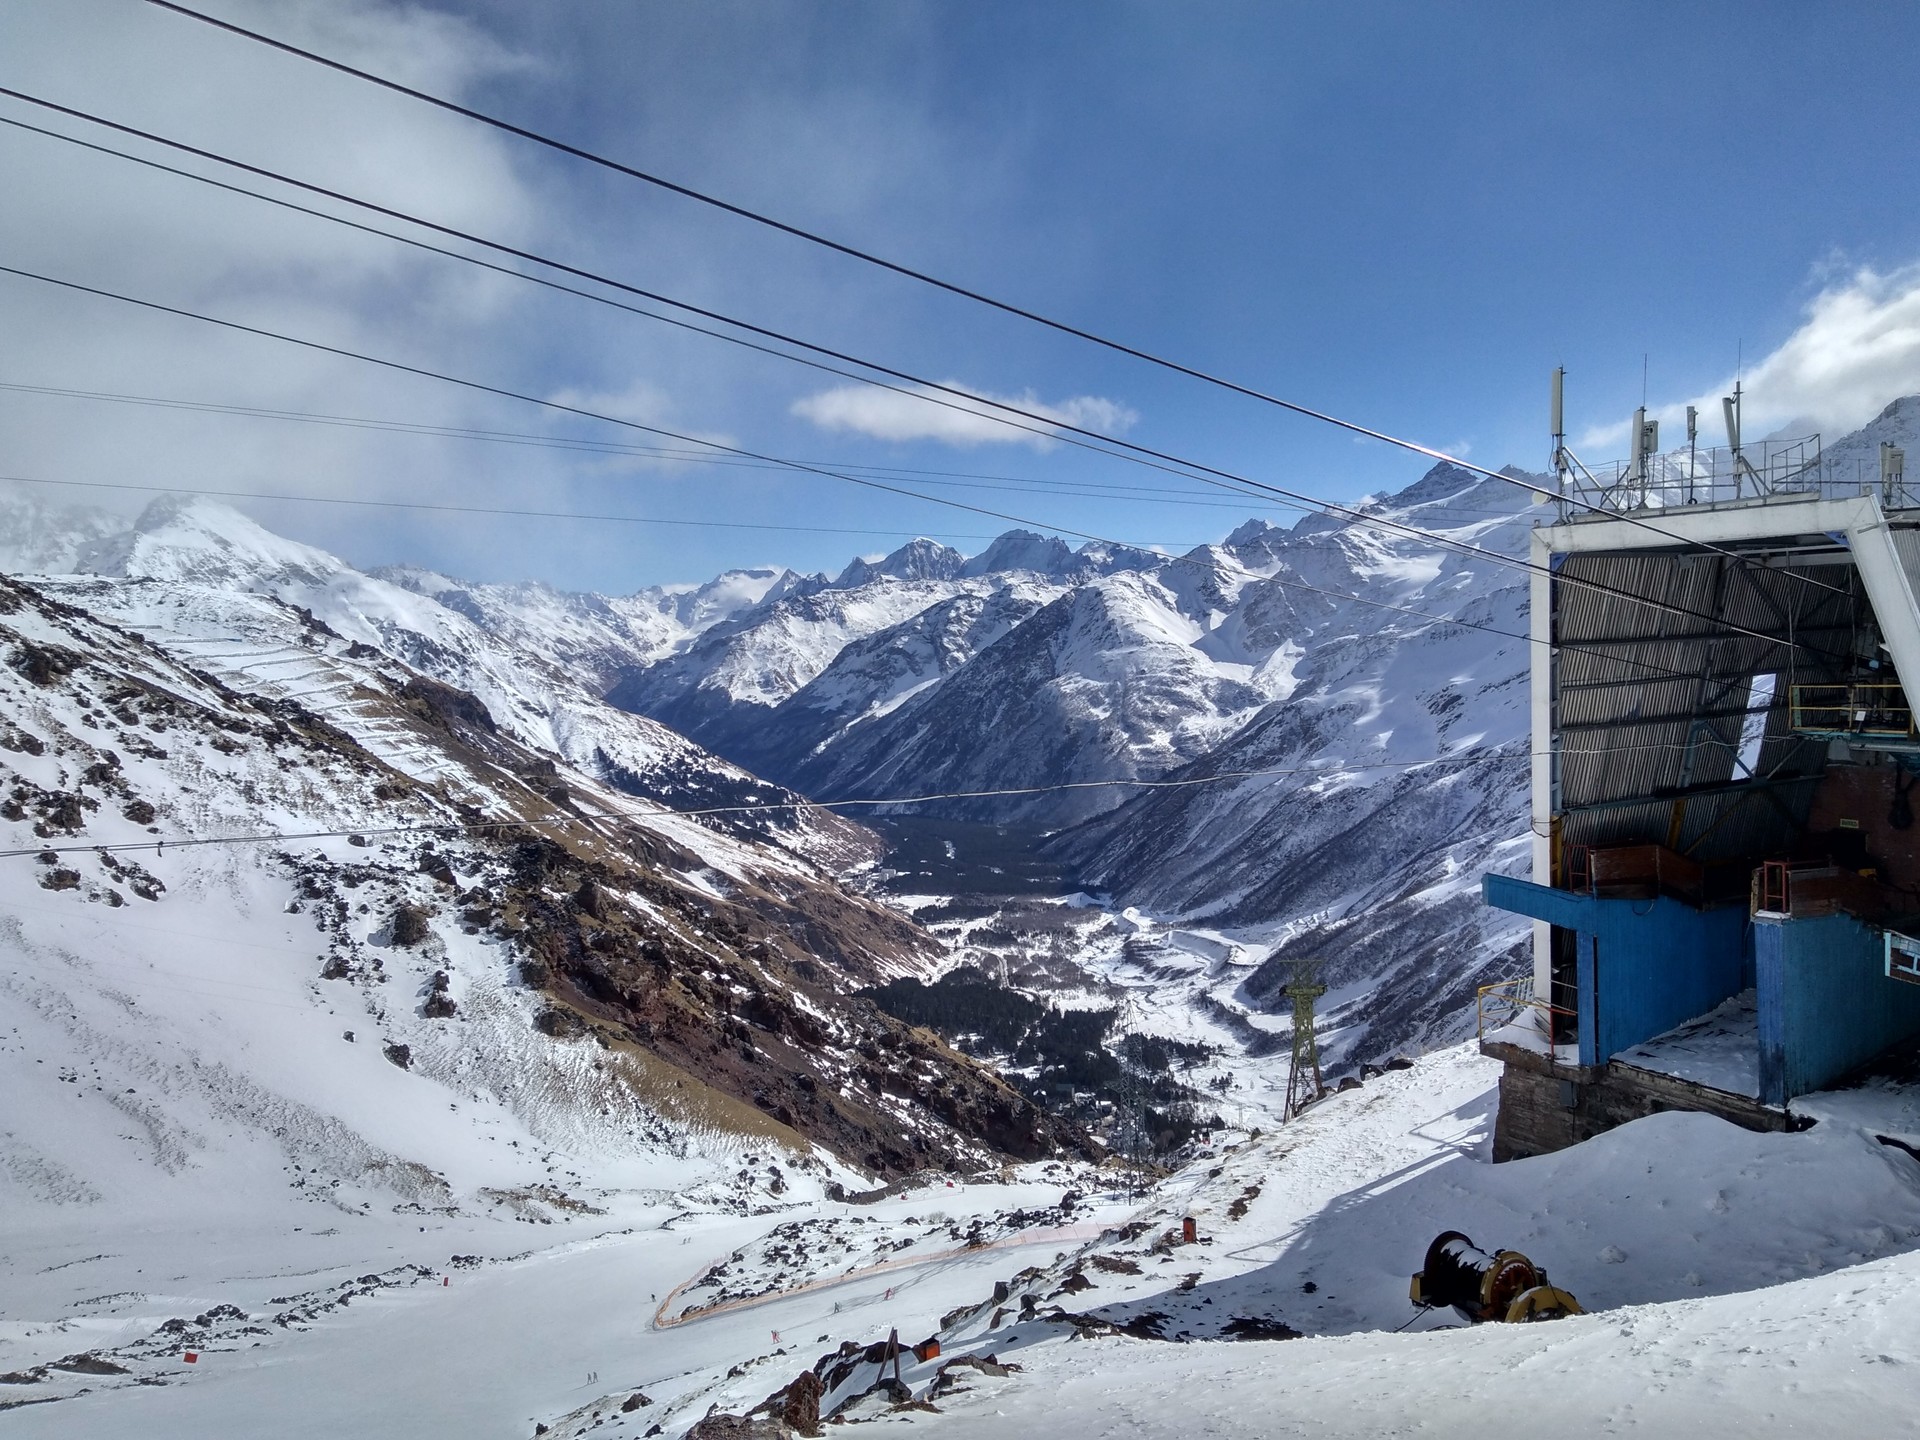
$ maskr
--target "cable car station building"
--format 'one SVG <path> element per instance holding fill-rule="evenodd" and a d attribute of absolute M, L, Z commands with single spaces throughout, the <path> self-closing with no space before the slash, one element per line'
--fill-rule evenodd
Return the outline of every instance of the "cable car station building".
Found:
<path fill-rule="evenodd" d="M 1754 1129 L 1792 1129 L 1791 1100 L 1831 1085 L 1920 1031 L 1920 733 L 1900 677 L 1920 675 L 1920 510 L 1906 496 L 1899 452 L 1883 450 L 1879 485 L 1842 482 L 1822 468 L 1818 439 L 1739 450 L 1736 401 L 1728 405 L 1732 448 L 1667 460 L 1637 416 L 1633 461 L 1601 480 L 1559 447 L 1560 514 L 1531 535 L 1532 880 L 1486 876 L 1486 902 L 1534 921 L 1533 972 L 1481 992 L 1481 1049 L 1504 1061 L 1494 1158 L 1549 1152 L 1662 1108 L 1707 1111 Z"/>

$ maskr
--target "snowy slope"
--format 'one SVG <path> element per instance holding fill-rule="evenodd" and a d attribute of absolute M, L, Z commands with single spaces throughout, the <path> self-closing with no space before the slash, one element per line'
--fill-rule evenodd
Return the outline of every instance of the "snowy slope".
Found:
<path fill-rule="evenodd" d="M 628 676 L 606 695 L 611 703 L 652 717 L 726 755 L 749 752 L 768 723 L 768 711 L 795 694 L 822 672 L 848 644 L 896 625 L 959 593 L 987 594 L 991 581 L 900 577 L 883 572 L 848 588 L 829 586 L 799 588 L 707 630 L 684 651 Z"/>
<path fill-rule="evenodd" d="M 717 1177 L 745 1143 L 818 1169 L 829 1150 L 867 1174 L 1045 1151 L 1071 1139 L 973 1064 L 875 1014 L 852 990 L 925 963 L 931 945 L 895 915 L 849 894 L 792 851 L 727 836 L 636 801 L 502 732 L 471 696 L 362 650 L 273 598 L 234 593 L 198 637 L 170 631 L 168 649 L 15 581 L 0 581 L 0 855 L 0 1026 L 9 1108 L 0 1129 L 0 1206 L 15 1224 L 64 1223 L 69 1206 L 100 1207 L 100 1218 L 192 1213 L 227 1195 L 235 1206 L 319 1203 L 331 1213 L 551 1214 L 591 1192 L 686 1188 Z M 224 653 L 225 677 L 176 653 L 230 646 L 236 629 L 255 647 L 251 661 Z M 82 602 L 149 584 L 94 579 L 64 587 Z M 157 619 L 182 624 L 175 582 L 164 582 Z M 247 686 L 250 668 L 281 680 Z"/>
<path fill-rule="evenodd" d="M 855 560 L 835 580 L 791 586 L 701 635 L 680 653 L 636 670 L 608 693 L 609 701 L 660 720 L 733 760 L 792 782 L 821 775 L 817 764 L 802 770 L 801 762 L 842 730 L 882 714 L 911 690 L 934 687 L 1007 624 L 1017 622 L 1008 607 L 1031 609 L 1107 577 L 1164 567 L 1165 556 L 1091 543 L 1075 551 L 1055 538 L 1018 530 L 1003 535 L 973 559 L 924 539 L 915 540 L 877 561 Z M 951 609 L 961 600 L 986 608 L 990 619 Z M 837 674 L 829 673 L 843 655 L 849 663 Z M 874 661 L 883 652 L 899 652 L 892 661 Z"/>
<path fill-rule="evenodd" d="M 422 595 L 462 615 L 500 642 L 530 654 L 545 653 L 601 690 L 608 688 L 628 669 L 663 658 L 690 643 L 702 631 L 764 601 L 777 586 L 798 579 L 792 572 L 769 569 L 730 571 L 698 586 L 650 587 L 627 597 L 559 591 L 538 583 L 474 584 L 412 567 L 387 567 L 374 572 L 375 577 Z"/>
<path fill-rule="evenodd" d="M 1237 986 L 1237 995 L 1259 1007 L 1285 1011 L 1283 988 L 1295 956 L 1317 957 L 1331 992 L 1322 1006 L 1328 1050 L 1337 1065 L 1382 1060 L 1399 1049 L 1455 1039 L 1474 986 L 1506 965 L 1523 928 L 1479 902 L 1479 876 L 1525 864 L 1526 643 L 1525 574 L 1485 559 L 1427 550 L 1359 529 L 1299 529 L 1237 536 L 1236 552 L 1272 566 L 1273 578 L 1244 585 L 1232 624 L 1218 627 L 1216 643 L 1287 665 L 1284 694 L 1207 754 L 1166 778 L 1221 781 L 1146 792 L 1052 842 L 1088 884 L 1153 914 L 1222 929 L 1274 956 Z M 1497 552 L 1516 553 L 1525 540 L 1525 495 L 1498 483 L 1438 471 L 1382 513 L 1460 535 Z M 1289 592 L 1278 579 L 1365 595 L 1399 611 Z M 1429 620 L 1406 610 L 1457 618 L 1489 629 Z"/>
<path fill-rule="evenodd" d="M 1848 1414 L 1874 1434 L 1920 1430 L 1882 1407 L 1910 1398 L 1920 1238 L 1920 1164 L 1876 1135 L 1910 1135 L 1920 1116 L 1913 1089 L 1881 1086 L 1809 1100 L 1816 1128 L 1797 1135 L 1756 1135 L 1703 1115 L 1654 1115 L 1557 1155 L 1492 1167 L 1487 1159 L 1497 1066 L 1461 1047 L 1331 1098 L 1278 1132 L 1240 1137 L 1159 1185 L 1122 1226 L 1001 1280 L 1005 1288 L 942 1317 L 942 1360 L 905 1366 L 905 1381 L 945 1413 L 892 1416 L 941 1435 L 1471 1435 L 1508 1423 L 1511 1406 L 1557 1433 L 1614 1434 L 1633 1421 L 1655 1434 L 1821 1433 L 1830 1414 Z M 1485 1248 L 1521 1248 L 1594 1314 L 1545 1325 L 1462 1329 L 1452 1311 L 1414 1312 L 1407 1284 L 1432 1236 L 1460 1228 Z M 782 1378 L 748 1368 L 692 1397 L 742 1414 Z M 961 1372 L 957 1389 L 939 1383 L 941 1364 L 967 1353 L 1014 1364 L 1014 1375 Z M 564 1440 L 614 1416 L 587 1405 L 555 1429 Z M 760 1312 L 791 1325 L 802 1298 Z M 1199 1244 L 1180 1244 L 1182 1218 L 1197 1221 Z M 1287 1340 L 1284 1351 L 1249 1350 L 1245 1340 Z M 681 1425 L 701 1412 L 689 1405 L 668 1417 Z M 1534 1384 L 1489 1385 L 1511 1371 Z"/>
<path fill-rule="evenodd" d="M 1151 574 L 1125 573 L 1089 581 L 1031 615 L 906 702 L 818 748 L 788 774 L 808 792 L 840 798 L 1015 788 L 1156 775 L 1200 754 L 1259 709 L 1268 697 L 1246 679 L 1225 671 L 1197 648 L 1204 624 L 1182 610 L 1179 598 Z M 1110 792 L 1089 790 L 1024 798 L 954 803 L 943 812 L 979 819 L 1043 818 L 1056 823 L 1111 806 Z"/>
<path fill-rule="evenodd" d="M 933 604 L 901 622 L 848 643 L 821 672 L 779 706 L 778 723 L 762 726 L 749 747 L 764 772 L 796 776 L 826 773 L 846 752 L 863 746 L 865 728 L 937 684 L 1052 599 L 1058 587 L 1021 578 L 985 592 L 970 588 Z M 811 793 L 826 795 L 840 793 L 817 783 L 808 787 Z"/>
<path fill-rule="evenodd" d="M 1852 480 L 1878 488 L 1881 464 L 1880 447 L 1883 442 L 1901 447 L 1907 454 L 1906 476 L 1908 504 L 1920 494 L 1920 396 L 1907 396 L 1895 400 L 1863 428 L 1822 447 L 1826 473 L 1842 485 Z"/>
<path fill-rule="evenodd" d="M 412 588 L 361 572 L 324 551 L 272 534 L 231 508 L 213 501 L 168 497 L 154 501 L 132 525 L 71 545 L 70 569 L 135 585 L 59 582 L 85 593 L 84 603 L 158 638 L 182 635 L 193 652 L 217 670 L 297 693 L 306 661 L 298 648 L 276 655 L 255 620 L 269 612 L 248 597 L 267 597 L 311 615 L 321 628 L 475 695 L 505 732 L 629 793 L 686 810 L 795 799 L 658 724 L 600 702 L 596 672 L 616 672 L 646 645 L 671 647 L 693 632 L 672 603 L 664 617 L 645 594 L 628 600 L 565 595 L 537 586 L 460 589 L 430 586 L 424 572 L 405 572 Z M 817 859 L 838 864 L 872 852 L 870 839 L 825 811 L 796 809 L 719 816 L 711 823 L 739 834 L 779 841 Z M 703 620 L 772 586 L 780 577 L 735 575 L 684 596 L 686 614 Z M 666 626 L 661 640 L 645 627 L 650 616 Z"/>
<path fill-rule="evenodd" d="M 1333 987 L 1330 1056 L 1342 1066 L 1457 1037 L 1473 986 L 1508 965 L 1521 928 L 1478 903 L 1479 875 L 1522 862 L 1525 666 L 1525 571 L 1499 560 L 1522 555 L 1537 508 L 1526 490 L 1441 464 L 1405 491 L 1362 504 L 1379 525 L 1309 515 L 1289 529 L 1249 520 L 1220 543 L 1177 557 L 1082 547 L 1015 531 L 951 574 L 951 560 L 926 546 L 849 567 L 837 581 L 748 610 L 622 682 L 609 698 L 662 719 L 752 769 L 818 797 L 868 799 L 959 791 L 1021 791 L 912 812 L 1065 830 L 1049 846 L 1089 887 L 1167 922 L 1226 931 L 1230 942 L 1278 957 L 1235 984 L 1188 1000 L 1240 1011 L 1286 1006 L 1278 992 L 1297 953 L 1321 956 Z M 1442 545 L 1411 531 L 1439 533 L 1490 556 Z M 1202 782 L 1140 791 L 1115 781 Z"/>

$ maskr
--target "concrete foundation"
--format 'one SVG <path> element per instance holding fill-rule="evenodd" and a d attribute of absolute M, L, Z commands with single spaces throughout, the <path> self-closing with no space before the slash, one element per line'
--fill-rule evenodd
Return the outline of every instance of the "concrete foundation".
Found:
<path fill-rule="evenodd" d="M 1749 1130 L 1773 1133 L 1800 1128 L 1785 1108 L 1764 1105 L 1757 1100 L 1614 1062 L 1599 1067 L 1557 1065 L 1532 1050 L 1489 1042 L 1482 1051 L 1504 1061 L 1493 1147 L 1495 1163 L 1558 1151 L 1645 1115 L 1675 1110 L 1712 1114 Z"/>

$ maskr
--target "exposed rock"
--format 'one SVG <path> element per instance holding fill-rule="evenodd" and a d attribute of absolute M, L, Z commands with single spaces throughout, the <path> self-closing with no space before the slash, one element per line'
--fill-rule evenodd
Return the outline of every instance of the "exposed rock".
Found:
<path fill-rule="evenodd" d="M 713 1413 L 702 1419 L 686 1432 L 684 1440 L 791 1440 L 795 1433 L 782 1421 L 771 1418 L 748 1418 L 725 1413 Z"/>
<path fill-rule="evenodd" d="M 430 930 L 425 912 L 414 906 L 404 904 L 397 907 L 393 916 L 391 930 L 392 943 L 397 946 L 408 947 L 419 945 L 429 936 Z"/>
<path fill-rule="evenodd" d="M 83 657 L 61 646 L 35 643 L 22 640 L 12 660 L 12 665 L 36 685 L 47 686 L 69 674 L 82 663 Z"/>
<path fill-rule="evenodd" d="M 129 1373 L 127 1368 L 95 1354 L 89 1352 L 69 1356 L 51 1363 L 51 1368 L 72 1373 L 94 1375 L 119 1375 Z"/>
<path fill-rule="evenodd" d="M 1235 1317 L 1224 1327 L 1223 1334 L 1230 1338 L 1242 1340 L 1282 1340 L 1299 1338 L 1302 1333 L 1281 1321 L 1268 1317 Z"/>
<path fill-rule="evenodd" d="M 812 1437 L 821 1434 L 820 1404 L 825 1391 L 820 1377 L 811 1369 L 802 1372 L 787 1386 L 767 1398 L 752 1413 L 757 1415 L 763 1413 L 782 1422 L 800 1435 Z"/>

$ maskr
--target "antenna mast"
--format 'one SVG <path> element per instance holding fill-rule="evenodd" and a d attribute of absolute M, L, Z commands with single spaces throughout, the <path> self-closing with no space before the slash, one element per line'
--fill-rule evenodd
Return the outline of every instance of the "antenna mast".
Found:
<path fill-rule="evenodd" d="M 1692 504 L 1695 497 L 1696 449 L 1698 412 L 1696 406 L 1688 405 L 1686 409 L 1688 452 L 1687 487 L 1687 503 Z"/>
<path fill-rule="evenodd" d="M 1552 371 L 1551 414 L 1552 445 L 1551 465 L 1556 478 L 1556 491 L 1559 501 L 1559 519 L 1566 520 L 1566 500 L 1569 488 L 1569 467 L 1564 444 L 1564 387 L 1565 367 L 1561 366 Z"/>
<path fill-rule="evenodd" d="M 1722 404 L 1732 462 L 1736 498 L 1741 494 L 1744 478 L 1752 478 L 1756 495 L 1765 494 L 1765 488 L 1758 474 L 1746 459 L 1743 452 L 1741 418 L 1743 391 L 1741 382 L 1737 378 L 1732 395 L 1723 397 Z"/>

